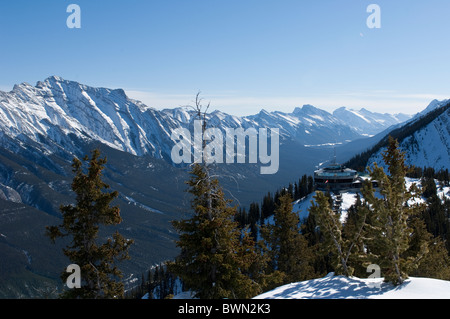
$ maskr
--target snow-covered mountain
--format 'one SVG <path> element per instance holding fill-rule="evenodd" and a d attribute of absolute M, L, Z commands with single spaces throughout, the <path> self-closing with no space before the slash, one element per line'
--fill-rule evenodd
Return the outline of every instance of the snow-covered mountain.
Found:
<path fill-rule="evenodd" d="M 405 157 L 407 165 L 413 165 L 419 167 L 431 167 L 437 170 L 450 168 L 450 109 L 446 101 L 439 102 L 433 101 L 427 109 L 429 111 L 419 113 L 412 122 L 408 124 L 405 128 L 417 126 L 414 130 L 410 130 L 403 138 L 399 139 L 400 148 L 405 152 Z M 368 161 L 368 165 L 374 162 L 382 163 L 382 156 L 385 146 L 373 154 Z M 422 125 L 420 121 L 424 121 L 424 124 Z M 429 119 L 425 118 L 428 114 Z M 436 112 L 436 116 L 432 115 Z"/>
<path fill-rule="evenodd" d="M 436 100 L 431 101 L 429 105 L 423 110 L 422 111 L 417 113 L 413 118 L 414 119 L 420 118 L 428 113 L 437 109 L 444 106 L 450 102 L 450 99 L 447 99 L 439 101 L 440 100 L 434 99 Z"/>
<path fill-rule="evenodd" d="M 61 146 L 70 149 L 71 142 L 69 134 L 73 134 L 80 138 L 98 141 L 114 148 L 136 155 L 150 154 L 157 158 L 161 158 L 168 150 L 170 143 L 170 130 L 178 125 L 177 121 L 137 101 L 129 99 L 121 89 L 114 90 L 103 88 L 94 88 L 71 81 L 67 81 L 53 75 L 35 86 L 24 83 L 15 86 L 11 92 L 0 92 L 0 131 L 8 136 L 19 139 L 25 142 L 29 140 L 41 143 L 50 152 L 55 151 L 55 147 Z M 57 142 L 56 146 L 45 140 Z"/>
<path fill-rule="evenodd" d="M 410 115 L 402 114 L 401 113 L 395 114 L 383 113 L 385 114 L 371 112 L 363 108 L 358 111 L 351 109 L 347 109 L 346 107 L 342 107 L 335 110 L 333 114 L 336 118 L 345 123 L 346 123 L 358 132 L 362 134 L 375 135 L 383 130 L 388 128 L 399 123 L 402 123 L 410 119 L 412 117 Z"/>
<path fill-rule="evenodd" d="M 401 123 L 411 118 L 411 115 L 401 114 L 392 115 L 388 114 L 373 113 L 364 109 L 360 111 L 347 110 L 344 106 L 332 113 L 333 114 L 310 105 L 305 105 L 302 107 L 296 107 L 291 114 L 279 111 L 269 112 L 265 110 L 261 110 L 258 114 L 242 117 L 227 114 L 216 110 L 209 115 L 208 120 L 211 126 L 219 126 L 235 128 L 238 127 L 249 128 L 270 127 L 279 128 L 283 137 L 288 138 L 293 138 L 297 140 L 302 141 L 304 145 L 310 145 L 310 142 L 317 142 L 318 140 L 329 141 L 335 140 L 344 141 L 365 136 L 378 133 L 393 125 Z M 166 109 L 161 112 L 167 114 L 185 124 L 190 124 L 195 117 L 194 112 L 182 108 Z M 360 119 L 365 123 L 354 121 L 349 121 L 344 113 L 352 114 Z M 365 119 L 362 118 L 366 115 Z"/>
<path fill-rule="evenodd" d="M 192 127 L 192 122 L 195 118 L 195 111 L 184 108 L 180 108 L 158 111 L 126 96 L 122 89 L 95 88 L 55 76 L 51 76 L 33 86 L 27 83 L 16 85 L 11 92 L 0 92 L 0 134 L 27 143 L 38 143 L 49 153 L 62 149 L 75 152 L 72 137 L 98 141 L 113 148 L 136 155 L 148 154 L 156 158 L 169 158 L 173 142 L 170 138 L 172 130 L 179 127 Z M 381 131 L 388 126 L 405 120 L 407 116 L 395 116 L 372 113 L 364 110 L 357 112 L 340 109 L 333 114 L 305 104 L 302 108 L 297 108 L 291 113 L 261 111 L 253 116 L 239 117 L 216 111 L 209 114 L 209 125 L 221 128 L 230 127 L 279 128 L 282 139 L 296 141 L 303 145 L 340 144 Z M 365 122 L 349 121 L 349 114 L 355 115 Z"/>

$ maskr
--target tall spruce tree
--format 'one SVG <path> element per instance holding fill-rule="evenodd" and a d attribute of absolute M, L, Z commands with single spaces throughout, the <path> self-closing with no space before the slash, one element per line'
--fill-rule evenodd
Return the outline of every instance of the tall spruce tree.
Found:
<path fill-rule="evenodd" d="M 119 206 L 110 206 L 111 202 L 118 196 L 118 192 L 105 192 L 110 186 L 102 181 L 102 172 L 107 161 L 106 158 L 100 159 L 100 151 L 97 149 L 92 152 L 91 160 L 86 156 L 83 160 L 90 163 L 86 173 L 84 173 L 83 164 L 79 159 L 74 158 L 72 166 L 75 174 L 72 185 L 72 189 L 76 195 L 76 205 L 68 205 L 59 207 L 62 213 L 63 223 L 58 226 L 47 226 L 47 234 L 53 242 L 59 237 L 70 237 L 70 244 L 63 251 L 70 261 L 80 267 L 81 273 L 81 288 L 74 288 L 62 293 L 61 298 L 124 298 L 124 285 L 120 280 L 122 273 L 117 267 L 116 262 L 125 259 L 129 259 L 128 250 L 133 241 L 126 239 L 117 231 L 110 236 L 104 243 L 98 243 L 98 233 L 101 226 L 119 225 L 122 221 Z M 61 277 L 65 283 L 69 275 L 64 271 Z"/>
<path fill-rule="evenodd" d="M 237 208 L 229 206 L 231 201 L 226 199 L 217 179 L 211 176 L 208 158 L 205 149 L 206 143 L 203 137 L 202 148 L 202 162 L 193 164 L 191 172 L 191 178 L 187 183 L 189 187 L 188 191 L 192 196 L 191 206 L 193 211 L 192 218 L 171 222 L 179 234 L 179 239 L 176 243 L 181 250 L 180 254 L 174 262 L 168 264 L 169 270 L 181 278 L 186 288 L 192 290 L 196 297 L 203 299 L 236 298 L 249 298 L 260 292 L 260 286 L 246 274 L 257 255 L 252 249 L 254 245 L 249 245 L 252 241 L 248 235 L 244 236 L 241 242 L 241 231 L 234 219 L 237 213 Z M 209 105 L 203 110 L 201 99 L 197 93 L 194 109 L 202 125 L 202 137 L 205 132 L 207 124 L 206 118 Z"/>
<path fill-rule="evenodd" d="M 372 261 L 380 266 L 386 280 L 397 285 L 403 283 L 412 269 L 418 266 L 421 259 L 427 252 L 428 248 L 426 240 L 416 244 L 417 248 L 414 254 L 406 254 L 410 246 L 414 231 L 411 222 L 423 207 L 413 202 L 420 196 L 420 192 L 415 183 L 407 190 L 405 179 L 408 168 L 405 163 L 404 153 L 399 149 L 397 141 L 390 136 L 388 146 L 383 155 L 383 159 L 388 170 L 387 174 L 383 168 L 374 163 L 374 168 L 369 170 L 371 179 L 377 181 L 379 188 L 377 194 L 371 182 L 364 183 L 362 191 L 365 200 L 370 206 L 371 214 L 370 241 L 367 241 L 367 252 Z"/>
<path fill-rule="evenodd" d="M 312 265 L 313 256 L 312 252 L 308 246 L 308 242 L 301 233 L 300 228 L 300 221 L 297 213 L 293 212 L 292 197 L 290 193 L 286 193 L 278 198 L 279 203 L 276 206 L 274 214 L 274 224 L 270 224 L 264 225 L 261 229 L 261 234 L 265 241 L 268 249 L 266 253 L 270 256 L 273 269 L 283 273 L 285 283 L 305 280 L 314 277 L 314 271 Z"/>
<path fill-rule="evenodd" d="M 332 210 L 330 202 L 330 197 L 318 190 L 310 207 L 309 211 L 315 220 L 322 236 L 321 249 L 332 256 L 332 264 L 335 274 L 341 274 L 347 276 L 352 276 L 355 268 L 348 263 L 359 246 L 361 246 L 366 217 L 369 212 L 365 211 L 355 223 L 344 232 L 344 229 L 340 213 Z"/>
<path fill-rule="evenodd" d="M 188 181 L 189 191 L 193 196 L 192 202 L 193 216 L 189 219 L 172 221 L 172 224 L 179 234 L 179 239 L 176 243 L 181 250 L 180 254 L 173 263 L 168 264 L 170 271 L 181 278 L 186 288 L 192 290 L 199 299 L 241 298 L 250 298 L 259 292 L 259 286 L 245 274 L 250 267 L 256 257 L 252 250 L 252 245 L 242 245 L 248 243 L 250 238 L 245 235 L 245 241 L 241 242 L 241 231 L 238 227 L 238 223 L 232 220 L 236 213 L 236 208 L 230 206 L 219 186 L 217 179 L 207 181 L 207 175 L 203 166 L 195 163 L 192 172 L 192 179 Z"/>
<path fill-rule="evenodd" d="M 356 202 L 347 209 L 347 215 L 343 223 L 342 236 L 344 241 L 349 242 L 353 242 L 353 246 L 347 261 L 348 265 L 353 268 L 353 276 L 362 277 L 367 276 L 367 267 L 371 264 L 366 257 L 365 251 L 366 249 L 364 243 L 367 238 L 367 228 L 369 227 L 370 219 L 370 211 L 366 204 L 363 204 L 360 194 L 356 193 Z"/>

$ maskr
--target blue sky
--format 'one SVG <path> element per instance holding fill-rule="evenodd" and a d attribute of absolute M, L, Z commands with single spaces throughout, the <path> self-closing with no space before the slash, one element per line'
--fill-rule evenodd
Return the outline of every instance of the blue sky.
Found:
<path fill-rule="evenodd" d="M 432 99 L 449 98 L 450 50 L 450 0 L 409 1 L 401 0 L 317 0 L 313 1 L 293 0 L 131 0 L 127 1 L 57 0 L 17 0 L 0 2 L 0 89 L 10 91 L 15 83 L 27 82 L 33 84 L 53 74 L 93 86 L 125 89 L 128 95 L 158 109 L 189 104 L 200 90 L 204 99 L 211 102 L 212 108 L 236 115 L 255 114 L 261 109 L 291 112 L 295 107 L 310 104 L 331 111 L 343 105 L 357 109 L 364 107 L 372 111 L 414 113 L 423 110 Z M 81 7 L 81 29 L 69 29 L 66 24 L 67 6 L 73 2 Z M 369 29 L 365 23 L 370 14 L 366 12 L 367 5 L 377 3 L 381 9 L 381 29 Z"/>

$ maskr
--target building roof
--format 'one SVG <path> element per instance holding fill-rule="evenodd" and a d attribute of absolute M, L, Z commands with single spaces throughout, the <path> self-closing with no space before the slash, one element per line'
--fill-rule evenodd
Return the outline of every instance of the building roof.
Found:
<path fill-rule="evenodd" d="M 357 171 L 352 169 L 346 168 L 343 165 L 334 163 L 324 168 L 317 170 L 314 172 L 315 176 L 322 177 L 340 177 L 355 176 L 357 173 Z"/>

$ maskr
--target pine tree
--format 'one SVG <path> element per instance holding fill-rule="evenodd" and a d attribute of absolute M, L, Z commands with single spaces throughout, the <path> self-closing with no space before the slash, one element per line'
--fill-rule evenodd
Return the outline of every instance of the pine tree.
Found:
<path fill-rule="evenodd" d="M 250 203 L 249 213 L 248 211 L 249 225 L 250 229 L 249 229 L 254 240 L 256 240 L 258 232 L 258 226 L 257 224 L 260 220 L 260 213 L 261 215 L 259 204 L 255 202 Z"/>
<path fill-rule="evenodd" d="M 179 239 L 176 243 L 182 251 L 174 263 L 169 264 L 170 271 L 180 277 L 186 288 L 195 292 L 195 296 L 202 299 L 235 298 L 248 298 L 255 294 L 259 291 L 259 286 L 243 273 L 249 268 L 252 258 L 251 247 L 241 245 L 241 232 L 233 218 L 237 209 L 229 206 L 230 201 L 226 200 L 216 178 L 209 180 L 204 166 L 195 163 L 191 172 L 192 178 L 188 181 L 189 191 L 193 196 L 192 202 L 193 216 L 189 219 L 171 222 L 179 234 Z"/>
<path fill-rule="evenodd" d="M 439 237 L 437 238 L 429 238 L 428 247 L 428 253 L 424 256 L 422 261 L 411 271 L 411 276 L 432 278 L 446 280 L 450 280 L 450 257 L 446 248 L 443 240 Z"/>
<path fill-rule="evenodd" d="M 371 226 L 367 225 L 370 221 L 370 210 L 362 201 L 359 193 L 357 193 L 355 202 L 347 211 L 347 215 L 343 226 L 342 235 L 344 242 L 350 243 L 354 243 L 350 254 L 347 261 L 348 265 L 353 268 L 353 275 L 359 277 L 363 277 L 367 276 L 367 266 L 371 264 L 368 260 L 365 251 L 365 247 L 364 243 L 367 238 L 367 228 Z"/>
<path fill-rule="evenodd" d="M 374 163 L 374 168 L 369 170 L 372 180 L 378 181 L 379 195 L 376 195 L 372 183 L 365 183 L 362 191 L 365 201 L 371 206 L 371 241 L 367 241 L 368 253 L 373 261 L 381 267 L 385 280 L 400 285 L 408 276 L 408 272 L 413 265 L 417 265 L 420 260 L 426 253 L 428 247 L 424 242 L 414 256 L 405 254 L 409 247 L 413 232 L 408 221 L 422 209 L 420 205 L 411 203 L 421 194 L 414 183 L 410 188 L 406 189 L 405 178 L 408 169 L 405 164 L 404 153 L 399 150 L 397 141 L 389 136 L 389 144 L 383 155 L 384 162 L 388 168 L 388 174 L 385 173 L 383 168 Z"/>
<path fill-rule="evenodd" d="M 340 219 L 341 217 L 339 213 L 332 210 L 330 203 L 330 198 L 321 191 L 317 191 L 311 206 L 308 211 L 315 219 L 320 230 L 323 240 L 321 244 L 323 250 L 331 254 L 333 258 L 332 263 L 335 274 L 342 274 L 349 277 L 353 274 L 354 268 L 349 265 L 350 258 L 360 244 L 362 238 L 367 212 L 365 212 L 352 229 L 348 228 L 345 237 L 343 233 L 343 225 Z"/>
<path fill-rule="evenodd" d="M 72 165 L 75 175 L 72 185 L 72 189 L 76 195 L 76 205 L 68 205 L 60 207 L 63 219 L 62 225 L 56 226 L 47 226 L 47 234 L 54 243 L 57 237 L 71 237 L 70 245 L 62 250 L 72 263 L 79 265 L 82 279 L 82 287 L 69 290 L 63 293 L 61 297 L 68 298 L 122 298 L 124 294 L 124 287 L 122 282 L 118 281 L 122 276 L 122 272 L 116 267 L 116 261 L 129 259 L 128 250 L 133 241 L 126 239 L 117 231 L 103 244 L 98 242 L 98 233 L 101 226 L 119 225 L 122 221 L 119 206 L 110 206 L 111 202 L 118 196 L 118 192 L 104 192 L 110 187 L 102 179 L 102 172 L 107 161 L 106 158 L 100 159 L 100 151 L 97 149 L 92 152 L 91 160 L 86 156 L 83 160 L 89 164 L 86 175 L 83 171 L 83 163 L 75 157 Z M 65 283 L 69 274 L 63 271 L 62 278 Z"/>
<path fill-rule="evenodd" d="M 314 258 L 313 259 L 313 267 L 318 276 L 323 276 L 334 270 L 331 264 L 330 259 L 330 255 L 328 251 L 324 251 L 321 247 L 322 247 L 323 237 L 318 226 L 315 216 L 312 214 L 308 214 L 307 218 L 304 221 L 301 226 L 301 231 L 308 243 L 308 247 L 313 251 Z"/>
<path fill-rule="evenodd" d="M 272 215 L 274 215 L 273 214 L 275 207 L 275 202 L 274 198 L 269 191 L 268 193 L 265 197 L 264 195 L 263 201 L 261 207 L 261 217 L 260 224 L 263 224 L 265 219 Z"/>
<path fill-rule="evenodd" d="M 267 253 L 270 257 L 274 270 L 278 270 L 284 274 L 284 279 L 285 283 L 305 280 L 311 278 L 314 272 L 311 263 L 314 256 L 308 246 L 307 240 L 303 236 L 300 231 L 299 225 L 300 221 L 297 213 L 293 212 L 292 197 L 290 193 L 286 193 L 278 198 L 279 203 L 276 208 L 274 214 L 274 225 L 270 224 L 266 225 L 261 229 L 261 233 L 268 247 Z"/>
<path fill-rule="evenodd" d="M 191 206 L 193 211 L 193 216 L 189 219 L 171 222 L 179 234 L 179 240 L 175 243 L 182 251 L 174 263 L 168 264 L 170 271 L 181 278 L 186 288 L 192 290 L 197 298 L 206 299 L 229 298 L 249 298 L 259 291 L 260 286 L 245 274 L 252 262 L 252 252 L 250 247 L 244 246 L 241 240 L 241 231 L 234 219 L 237 213 L 237 208 L 229 206 L 231 201 L 226 199 L 217 179 L 211 176 L 207 152 L 203 152 L 202 162 L 193 164 L 191 172 L 191 178 L 187 183 L 189 187 L 188 191 L 192 196 Z M 204 111 L 198 94 L 197 93 L 195 109 L 198 118 L 202 123 L 202 133 L 205 133 L 207 124 L 205 116 L 210 104 Z M 203 138 L 202 151 L 206 144 Z M 246 243 L 250 237 L 245 236 Z"/>

